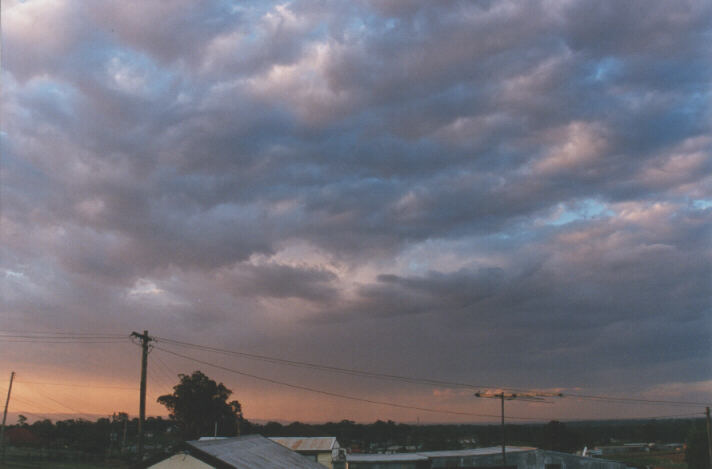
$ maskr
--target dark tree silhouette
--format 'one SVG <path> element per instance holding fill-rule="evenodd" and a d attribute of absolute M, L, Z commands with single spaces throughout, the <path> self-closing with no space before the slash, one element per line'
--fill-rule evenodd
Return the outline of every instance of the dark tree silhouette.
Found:
<path fill-rule="evenodd" d="M 157 400 L 169 410 L 170 416 L 179 426 L 185 439 L 195 439 L 201 436 L 213 436 L 216 422 L 219 436 L 234 436 L 239 430 L 239 426 L 242 420 L 241 404 L 236 400 L 227 402 L 233 392 L 221 383 L 218 384 L 200 371 L 195 371 L 191 375 L 179 374 L 180 382 L 172 388 L 174 393 L 160 396 Z"/>
<path fill-rule="evenodd" d="M 689 432 L 686 439 L 686 449 L 685 460 L 689 469 L 710 469 L 709 459 L 707 434 L 703 424 L 701 423 L 692 427 Z"/>

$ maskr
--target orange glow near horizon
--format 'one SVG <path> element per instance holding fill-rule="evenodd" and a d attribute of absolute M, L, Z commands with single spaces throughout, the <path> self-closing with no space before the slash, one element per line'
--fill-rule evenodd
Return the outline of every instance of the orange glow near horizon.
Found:
<path fill-rule="evenodd" d="M 375 391 L 361 397 L 413 406 L 483 414 L 488 416 L 472 416 L 443 414 L 358 402 L 297 390 L 272 387 L 243 385 L 232 397 L 241 402 L 247 420 L 288 422 L 295 421 L 315 423 L 347 419 L 359 422 L 372 422 L 378 420 L 392 420 L 400 422 L 442 423 L 490 423 L 498 421 L 499 403 L 492 400 L 472 398 L 469 390 L 455 389 L 408 389 L 389 396 Z M 110 416 L 116 412 L 127 412 L 132 419 L 138 415 L 139 390 L 136 384 L 123 380 L 102 381 L 70 380 L 66 372 L 60 375 L 39 374 L 19 376 L 14 383 L 9 411 L 11 415 L 25 414 L 33 421 L 45 417 L 54 420 L 70 418 L 82 418 L 91 419 Z M 675 414 L 675 410 L 656 407 L 642 411 L 608 404 L 603 414 L 599 404 L 562 398 L 550 405 L 511 401 L 507 403 L 506 417 L 512 423 L 524 423 L 532 420 L 519 420 L 514 417 L 523 417 L 540 421 L 576 419 L 596 419 L 608 416 L 620 418 L 643 417 L 653 411 L 654 415 Z M 167 417 L 167 410 L 156 402 L 157 396 L 171 391 L 166 386 L 160 387 L 157 380 L 150 380 L 147 392 L 147 415 Z M 236 391 L 236 387 L 226 382 L 227 387 Z"/>
<path fill-rule="evenodd" d="M 233 357 L 199 356 L 218 366 L 204 366 L 155 351 L 149 355 L 146 415 L 168 417 L 168 411 L 156 401 L 159 396 L 171 392 L 178 379 L 178 373 L 190 373 L 199 369 L 234 392 L 231 398 L 240 401 L 246 419 L 255 421 L 306 422 L 311 423 L 348 420 L 367 423 L 379 420 L 430 423 L 485 423 L 498 422 L 500 414 L 499 402 L 492 399 L 478 399 L 473 396 L 475 389 L 413 385 L 360 377 L 337 375 L 247 361 L 239 362 Z M 46 417 L 53 419 L 106 417 L 118 412 L 127 412 L 132 418 L 138 416 L 140 350 L 129 343 L 104 349 L 60 347 L 7 348 L 0 363 L 0 396 L 7 388 L 11 367 L 17 371 L 9 408 L 10 415 L 24 413 L 32 420 Z M 522 423 L 534 421 L 661 417 L 696 410 L 662 406 L 647 406 L 578 400 L 571 398 L 549 398 L 549 405 L 515 400 L 507 402 L 505 416 L 510 423 Z M 703 402 L 709 398 L 710 381 L 694 383 L 670 383 L 652 388 L 640 394 L 649 399 L 671 399 Z M 404 408 L 337 397 L 255 379 L 254 376 L 377 402 L 387 402 L 421 409 Z M 468 413 L 472 415 L 430 412 L 422 408 Z M 226 369 L 240 370 L 253 376 L 234 374 Z M 538 389 L 542 392 L 560 392 L 560 388 Z"/>

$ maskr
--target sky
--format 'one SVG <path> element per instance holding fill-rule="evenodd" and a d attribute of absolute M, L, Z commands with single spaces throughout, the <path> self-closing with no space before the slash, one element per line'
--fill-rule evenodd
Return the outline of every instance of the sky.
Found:
<path fill-rule="evenodd" d="M 8 0 L 2 2 L 2 82 L 0 154 L 0 389 L 6 389 L 10 370 L 17 372 L 12 413 L 106 415 L 116 411 L 137 414 L 140 350 L 127 336 L 145 330 L 158 339 L 149 356 L 148 414 L 166 415 L 154 398 L 170 391 L 179 374 L 200 370 L 231 387 L 250 420 L 458 422 L 497 420 L 498 402 L 473 397 L 474 389 L 514 389 L 712 403 L 712 3 L 704 1 L 328 1 L 256 2 Z M 507 411 L 514 417 L 563 420 L 701 414 L 702 407 L 585 400 L 565 397 L 543 404 L 511 401 Z M 449 382 L 426 385 L 325 372 L 177 346 L 162 338 L 302 362 Z M 395 407 L 320 394 L 273 381 L 369 400 L 422 408 Z M 55 339 L 66 332 L 96 339 Z M 45 333 L 44 340 L 21 336 Z"/>

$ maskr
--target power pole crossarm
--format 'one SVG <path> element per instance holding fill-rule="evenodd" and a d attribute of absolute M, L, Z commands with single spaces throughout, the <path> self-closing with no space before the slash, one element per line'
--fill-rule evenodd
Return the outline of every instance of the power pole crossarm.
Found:
<path fill-rule="evenodd" d="M 474 393 L 474 396 L 480 398 L 488 398 L 500 400 L 501 408 L 501 447 L 502 465 L 503 467 L 507 465 L 506 458 L 506 437 L 504 401 L 518 399 L 537 402 L 546 402 L 542 393 L 526 393 L 522 394 L 514 393 L 505 393 L 503 390 L 499 392 L 479 392 Z M 546 394 L 546 397 L 562 397 L 562 394 Z"/>
<path fill-rule="evenodd" d="M 144 451 L 144 429 L 145 415 L 146 393 L 147 367 L 147 361 L 149 350 L 149 343 L 154 340 L 153 338 L 148 335 L 148 331 L 145 329 L 142 335 L 137 332 L 132 332 L 130 336 L 138 338 L 142 349 L 141 364 L 140 397 L 139 419 L 138 426 L 138 440 L 137 444 L 138 460 L 142 462 Z"/>

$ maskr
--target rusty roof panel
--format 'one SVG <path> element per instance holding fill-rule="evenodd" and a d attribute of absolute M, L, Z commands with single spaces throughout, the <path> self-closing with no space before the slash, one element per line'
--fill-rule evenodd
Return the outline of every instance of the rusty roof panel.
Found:
<path fill-rule="evenodd" d="M 327 452 L 339 447 L 335 437 L 270 437 L 271 440 L 294 451 L 300 451 Z"/>

